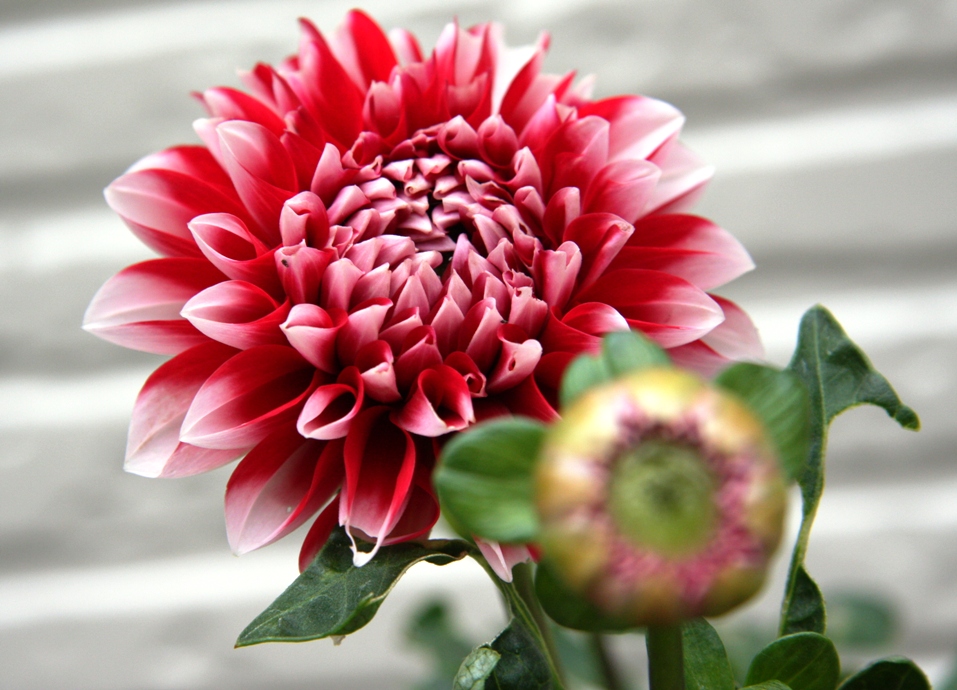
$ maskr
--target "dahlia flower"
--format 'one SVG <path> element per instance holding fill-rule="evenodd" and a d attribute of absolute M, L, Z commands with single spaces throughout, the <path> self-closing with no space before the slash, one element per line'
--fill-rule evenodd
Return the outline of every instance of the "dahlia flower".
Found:
<path fill-rule="evenodd" d="M 541 522 L 541 545 L 544 556 L 566 584 L 608 614 L 636 626 L 665 625 L 694 617 L 721 615 L 754 595 L 763 583 L 770 560 L 782 537 L 787 494 L 780 464 L 772 442 L 760 420 L 737 398 L 680 369 L 650 368 L 588 391 L 565 412 L 545 437 L 536 472 L 536 503 Z"/>
<path fill-rule="evenodd" d="M 738 306 L 706 292 L 753 267 L 737 240 L 707 220 L 683 213 L 709 179 L 710 170 L 676 140 L 684 118 L 673 106 L 640 95 L 591 100 L 586 82 L 540 72 L 548 40 L 520 49 L 507 48 L 497 25 L 447 26 L 428 58 L 410 33 L 398 29 L 388 36 L 364 14 L 355 10 L 328 40 L 306 20 L 298 53 L 275 67 L 260 63 L 241 77 L 248 91 L 220 86 L 197 95 L 211 116 L 194 123 L 202 145 L 177 146 L 143 158 L 105 190 L 106 200 L 140 239 L 163 257 L 127 267 L 102 286 L 87 311 L 84 328 L 112 343 L 173 357 L 147 380 L 134 406 L 126 456 L 127 470 L 149 476 L 187 476 L 242 458 L 228 482 L 225 507 L 229 540 L 238 554 L 273 542 L 319 513 L 305 539 L 299 564 L 308 564 L 336 524 L 376 546 L 370 554 L 356 553 L 359 564 L 381 546 L 426 535 L 440 515 L 430 476 L 442 439 L 484 418 L 517 413 L 545 420 L 556 418 L 555 390 L 564 368 L 575 355 L 594 350 L 606 332 L 635 328 L 668 349 L 675 361 L 706 371 L 761 352 L 753 326 Z"/>

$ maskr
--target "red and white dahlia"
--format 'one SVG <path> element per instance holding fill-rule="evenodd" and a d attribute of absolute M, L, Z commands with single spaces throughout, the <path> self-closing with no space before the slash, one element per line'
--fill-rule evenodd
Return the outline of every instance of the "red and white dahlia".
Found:
<path fill-rule="evenodd" d="M 426 535 L 440 515 L 430 476 L 442 438 L 483 418 L 516 413 L 547 420 L 556 418 L 555 391 L 565 366 L 577 354 L 595 350 L 605 332 L 635 328 L 653 338 L 681 364 L 712 372 L 729 360 L 760 355 L 756 333 L 747 316 L 731 302 L 705 292 L 753 268 L 749 256 L 733 237 L 707 220 L 684 213 L 712 173 L 677 140 L 684 118 L 673 106 L 639 95 L 592 100 L 582 82 L 540 72 L 548 41 L 517 50 L 505 47 L 499 26 L 446 27 L 428 58 L 410 33 L 398 29 L 388 36 L 367 16 L 355 10 L 329 41 L 305 19 L 299 52 L 275 68 L 261 63 L 242 77 L 249 93 L 222 86 L 198 95 L 211 116 L 194 124 L 203 145 L 178 146 L 146 157 L 106 188 L 106 200 L 141 240 L 164 257 L 127 267 L 101 287 L 86 313 L 85 329 L 122 346 L 175 356 L 149 377 L 135 404 L 127 448 L 126 469 L 147 476 L 185 476 L 213 469 L 243 456 L 227 484 L 226 515 L 230 544 L 239 554 L 275 541 L 319 513 L 303 545 L 299 563 L 307 565 L 336 525 L 379 546 Z"/>

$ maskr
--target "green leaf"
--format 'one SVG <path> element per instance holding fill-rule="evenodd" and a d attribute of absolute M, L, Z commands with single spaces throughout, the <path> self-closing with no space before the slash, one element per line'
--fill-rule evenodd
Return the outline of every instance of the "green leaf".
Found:
<path fill-rule="evenodd" d="M 672 363 L 665 351 L 648 338 L 634 331 L 621 331 L 607 334 L 603 339 L 601 357 L 604 361 L 607 369 L 615 378 L 630 372 L 651 367 L 670 367 Z"/>
<path fill-rule="evenodd" d="M 764 682 L 754 685 L 745 686 L 747 687 L 742 690 L 792 690 L 789 686 L 776 680 Z"/>
<path fill-rule="evenodd" d="M 633 629 L 634 625 L 608 616 L 567 588 L 546 562 L 542 562 L 537 569 L 535 580 L 535 590 L 544 611 L 558 624 L 571 629 L 589 632 L 620 632 Z"/>
<path fill-rule="evenodd" d="M 810 405 L 808 394 L 803 382 L 793 373 L 751 363 L 739 363 L 728 368 L 717 377 L 716 384 L 740 397 L 763 422 L 775 446 L 785 474 L 793 480 L 800 476 L 806 461 L 809 447 Z"/>
<path fill-rule="evenodd" d="M 786 636 L 776 640 L 763 649 L 753 660 L 747 674 L 746 685 L 753 685 L 772 680 L 777 680 L 786 684 L 793 690 L 835 690 L 840 674 L 840 663 L 837 652 L 832 641 L 817 633 L 806 632 Z"/>
<path fill-rule="evenodd" d="M 930 690 L 931 686 L 927 678 L 917 665 L 908 659 L 892 657 L 875 662 L 849 678 L 840 686 L 840 690 Z"/>
<path fill-rule="evenodd" d="M 782 608 L 781 634 L 797 616 L 792 612 L 800 569 L 803 565 L 811 528 L 824 486 L 824 452 L 826 447 L 828 427 L 836 416 L 847 409 L 864 404 L 872 404 L 882 408 L 903 427 L 915 430 L 919 429 L 919 419 L 912 409 L 903 404 L 885 377 L 876 371 L 860 348 L 852 342 L 832 315 L 820 304 L 807 311 L 801 321 L 796 349 L 788 368 L 803 381 L 809 393 L 811 410 L 810 426 L 811 430 L 809 454 L 803 470 L 798 477 L 802 495 L 802 522 L 792 555 Z"/>
<path fill-rule="evenodd" d="M 827 618 L 824 598 L 818 586 L 805 570 L 804 565 L 800 565 L 795 574 L 794 584 L 789 605 L 783 614 L 781 635 L 786 635 L 801 632 L 814 632 L 822 634 L 825 632 Z"/>
<path fill-rule="evenodd" d="M 501 657 L 499 653 L 488 646 L 482 645 L 474 649 L 463 661 L 453 680 L 453 690 L 485 690 L 487 680 L 494 670 Z"/>
<path fill-rule="evenodd" d="M 893 640 L 897 631 L 897 616 L 890 602 L 878 595 L 856 592 L 844 592 L 829 597 L 828 628 L 828 637 L 834 641 L 836 645 L 857 648 L 870 648 L 883 646 Z"/>
<path fill-rule="evenodd" d="M 418 647 L 431 656 L 433 664 L 433 673 L 431 678 L 415 686 L 417 690 L 447 690 L 449 686 L 449 679 L 455 677 L 464 658 L 472 652 L 472 645 L 461 637 L 451 622 L 446 604 L 438 599 L 427 603 L 417 611 L 406 629 L 406 639 L 412 644 Z"/>
<path fill-rule="evenodd" d="M 559 395 L 559 401 L 561 409 L 565 409 L 586 391 L 591 388 L 607 382 L 612 379 L 611 373 L 608 369 L 605 361 L 600 356 L 582 355 L 573 360 L 566 369 L 562 379 Z"/>
<path fill-rule="evenodd" d="M 458 527 L 483 538 L 508 543 L 522 543 L 534 541 L 538 532 L 538 519 L 533 502 L 533 470 L 545 431 L 543 424 L 524 418 L 504 418 L 482 423 L 455 437 L 446 445 L 434 475 L 434 482 L 443 510 Z"/>
<path fill-rule="evenodd" d="M 702 617 L 682 623 L 682 645 L 684 652 L 684 670 L 686 690 L 734 690 L 736 686 L 734 676 L 723 643 L 714 628 Z"/>
<path fill-rule="evenodd" d="M 641 334 L 631 331 L 608 333 L 602 340 L 602 349 L 599 356 L 583 355 L 573 360 L 564 374 L 559 395 L 560 404 L 563 409 L 571 404 L 582 394 L 589 389 L 612 380 L 629 372 L 655 366 L 671 366 L 670 358 L 659 346 Z"/>
<path fill-rule="evenodd" d="M 414 564 L 423 561 L 444 565 L 463 558 L 471 547 L 465 542 L 457 540 L 431 540 L 423 544 L 408 542 L 381 548 L 375 558 L 361 568 L 355 567 L 349 539 L 342 529 L 336 529 L 311 565 L 261 614 L 239 636 L 236 647 L 274 641 L 295 642 L 347 635 L 367 624 L 400 577 Z"/>
<path fill-rule="evenodd" d="M 513 618 L 511 622 L 491 644 L 491 648 L 501 656 L 485 685 L 486 690 L 547 690 L 555 687 L 548 659 L 536 635 L 520 618 Z"/>

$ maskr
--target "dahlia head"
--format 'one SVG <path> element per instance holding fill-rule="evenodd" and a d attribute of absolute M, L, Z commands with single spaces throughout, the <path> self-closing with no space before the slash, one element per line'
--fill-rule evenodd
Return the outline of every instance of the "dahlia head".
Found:
<path fill-rule="evenodd" d="M 105 189 L 107 203 L 160 258 L 129 266 L 102 286 L 86 312 L 84 328 L 114 344 L 173 357 L 148 378 L 135 403 L 126 453 L 126 470 L 151 477 L 180 477 L 206 472 L 242 457 L 227 485 L 225 508 L 229 544 L 240 554 L 277 540 L 316 516 L 301 549 L 300 566 L 310 563 L 336 524 L 375 547 L 354 553 L 360 564 L 382 546 L 427 535 L 440 514 L 431 479 L 436 456 L 448 436 L 486 418 L 519 414 L 547 422 L 556 419 L 558 382 L 572 357 L 598 351 L 603 334 L 636 328 L 667 350 L 671 360 L 710 375 L 735 360 L 761 356 L 760 342 L 748 317 L 731 302 L 706 292 L 753 268 L 747 252 L 724 229 L 686 212 L 712 174 L 678 139 L 684 117 L 669 104 L 638 95 L 592 100 L 588 81 L 540 72 L 549 39 L 518 49 L 505 47 L 498 25 L 447 26 L 430 56 L 406 30 L 386 34 L 364 14 L 355 10 L 328 40 L 305 19 L 299 52 L 275 67 L 263 63 L 240 75 L 247 91 L 221 86 L 196 95 L 210 115 L 193 123 L 202 144 L 177 146 L 143 158 Z M 527 554 L 523 547 L 481 543 L 503 565 Z"/>
<path fill-rule="evenodd" d="M 788 482 L 803 466 L 808 451 L 809 403 L 804 385 L 794 374 L 755 364 L 734 364 L 712 384 L 693 372 L 673 367 L 664 351 L 636 334 L 618 333 L 606 337 L 602 354 L 576 359 L 562 381 L 562 418 L 548 426 L 529 419 L 492 420 L 458 436 L 445 447 L 435 479 L 443 508 L 460 530 L 488 540 L 536 543 L 541 557 L 537 575 L 537 594 L 549 616 L 566 627 L 601 630 L 670 625 L 696 617 L 721 615 L 757 593 L 783 532 Z"/>

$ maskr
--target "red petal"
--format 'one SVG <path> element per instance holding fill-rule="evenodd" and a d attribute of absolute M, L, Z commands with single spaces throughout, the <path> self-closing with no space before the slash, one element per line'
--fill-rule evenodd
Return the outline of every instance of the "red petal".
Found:
<path fill-rule="evenodd" d="M 182 443 L 179 439 L 182 422 L 197 392 L 208 377 L 238 351 L 218 343 L 208 342 L 181 353 L 161 366 L 148 378 L 140 392 L 134 405 L 127 443 L 125 469 L 132 473 L 151 477 L 184 476 L 203 472 L 231 461 L 242 454 L 245 450 L 208 450 Z"/>
<path fill-rule="evenodd" d="M 685 211 L 695 202 L 714 173 L 714 167 L 706 164 L 695 154 L 678 142 L 674 142 L 658 155 L 651 159 L 662 171 L 662 176 L 645 210 L 647 214 L 656 213 L 675 213 Z"/>
<path fill-rule="evenodd" d="M 206 288 L 223 280 L 224 276 L 204 259 L 170 258 L 146 261 L 128 267 L 108 280 L 95 295 L 84 316 L 84 329 L 108 341 L 125 347 L 160 354 L 175 354 L 207 341 L 206 337 L 179 314 L 188 300 Z"/>
<path fill-rule="evenodd" d="M 646 159 L 666 142 L 676 136 L 684 123 L 684 117 L 678 110 L 669 104 L 655 99 L 641 96 L 620 96 L 581 105 L 578 109 L 579 116 L 597 115 L 610 122 L 609 141 L 609 160 L 636 159 Z"/>
<path fill-rule="evenodd" d="M 233 182 L 240 197 L 258 224 L 258 236 L 271 247 L 281 242 L 278 225 L 283 203 L 298 191 L 295 167 L 279 139 L 266 128 L 251 122 L 231 120 L 219 124 L 216 128 L 223 164 Z"/>
<path fill-rule="evenodd" d="M 364 346 L 356 355 L 355 366 L 359 369 L 366 393 L 369 397 L 379 402 L 388 404 L 399 401 L 402 397 L 398 389 L 395 370 L 393 364 L 394 360 L 392 349 L 385 340 L 376 340 Z"/>
<path fill-rule="evenodd" d="M 356 565 L 361 565 L 370 560 L 399 521 L 410 498 L 416 466 L 416 447 L 410 434 L 394 426 L 388 419 L 389 407 L 373 407 L 364 411 L 355 419 L 345 442 L 345 487 L 340 500 L 339 520 L 351 537 L 355 529 L 375 541 L 376 545 L 371 553 L 354 552 Z"/>
<path fill-rule="evenodd" d="M 291 347 L 265 345 L 243 351 L 229 360 L 212 374 L 196 395 L 183 422 L 181 438 L 187 442 L 209 448 L 225 448 L 250 447 L 259 442 L 273 431 L 296 418 L 312 386 L 315 370 Z"/>
<path fill-rule="evenodd" d="M 279 304 L 263 290 L 251 283 L 233 280 L 216 284 L 196 295 L 185 304 L 181 314 L 200 331 L 210 338 L 239 349 L 246 349 L 259 345 L 286 345 L 286 339 L 280 329 L 289 312 L 289 301 Z"/>
<path fill-rule="evenodd" d="M 339 500 L 333 500 L 327 507 L 323 509 L 310 528 L 301 546 L 298 565 L 300 572 L 305 571 L 321 550 L 327 541 L 333 529 L 338 526 L 339 506 Z"/>
<path fill-rule="evenodd" d="M 731 281 L 754 267 L 751 257 L 740 243 L 727 231 L 700 217 L 676 214 L 663 214 L 644 218 L 637 224 L 635 232 L 610 268 L 637 268 L 663 271 L 681 277 L 706 291 Z"/>
<path fill-rule="evenodd" d="M 353 420 L 362 408 L 364 397 L 364 383 L 356 367 L 351 366 L 342 371 L 335 384 L 320 385 L 307 399 L 298 420 L 297 429 L 302 436 L 322 440 L 330 440 L 346 436 Z"/>
<path fill-rule="evenodd" d="M 505 582 L 512 582 L 512 568 L 517 564 L 531 559 L 531 554 L 525 545 L 500 544 L 499 542 L 487 541 L 475 536 L 474 541 L 489 565 L 499 578 Z"/>
<path fill-rule="evenodd" d="M 336 38 L 340 39 L 335 46 L 340 61 L 347 60 L 355 62 L 361 75 L 359 85 L 365 88 L 375 81 L 386 83 L 398 61 L 387 38 L 377 23 L 360 10 L 351 10 L 346 17 L 345 23 Z M 344 48 L 348 48 L 348 59 L 345 53 Z"/>
<path fill-rule="evenodd" d="M 528 337 L 522 329 L 508 324 L 504 324 L 499 327 L 497 336 L 502 346 L 498 361 L 489 378 L 488 387 L 489 393 L 498 393 L 516 385 L 533 373 L 542 355 L 542 346 L 539 341 Z"/>
<path fill-rule="evenodd" d="M 605 333 L 630 329 L 627 320 L 612 307 L 604 303 L 591 302 L 577 305 L 563 317 L 559 317 L 556 309 L 552 310 L 540 337 L 544 349 L 548 352 L 594 353 L 600 350 L 601 338 Z"/>
<path fill-rule="evenodd" d="M 264 127 L 278 137 L 285 131 L 285 123 L 274 111 L 255 98 L 241 91 L 227 87 L 214 87 L 206 90 L 199 96 L 207 108 L 211 116 L 221 118 L 225 120 L 243 120 L 256 123 Z"/>
<path fill-rule="evenodd" d="M 301 438 L 292 427 L 285 427 L 266 438 L 241 461 L 232 474 L 226 487 L 225 506 L 227 535 L 234 554 L 241 555 L 275 541 L 297 528 L 325 504 L 338 489 L 343 479 L 342 443 L 325 443 Z"/>
<path fill-rule="evenodd" d="M 661 176 L 661 172 L 654 164 L 644 161 L 624 160 L 610 163 L 601 169 L 595 177 L 588 185 L 584 201 L 585 213 L 605 212 L 617 215 L 626 221 L 632 223 L 642 216 Z"/>
<path fill-rule="evenodd" d="M 436 368 L 423 371 L 418 375 L 417 380 L 408 400 L 402 409 L 392 415 L 393 422 L 402 429 L 426 437 L 435 437 L 464 428 L 475 421 L 468 384 L 456 370 L 446 365 L 438 365 Z"/>
<path fill-rule="evenodd" d="M 761 361 L 764 357 L 764 351 L 757 330 L 746 313 L 733 303 L 721 297 L 712 296 L 721 307 L 725 315 L 725 320 L 718 326 L 700 340 L 669 350 L 668 353 L 676 364 L 692 369 L 706 376 L 714 376 L 721 370 L 736 361 Z"/>
<path fill-rule="evenodd" d="M 340 369 L 335 349 L 337 334 L 346 323 L 347 315 L 342 309 L 331 308 L 327 311 L 315 304 L 298 304 L 293 306 L 286 321 L 281 327 L 288 341 L 303 357 L 321 371 L 333 374 Z"/>
<path fill-rule="evenodd" d="M 580 273 L 580 288 L 584 288 L 592 284 L 607 269 L 634 231 L 634 227 L 617 215 L 606 213 L 590 213 L 578 217 L 569 223 L 564 233 L 564 240 L 573 242 L 580 248 L 582 256 L 582 267 Z"/>
<path fill-rule="evenodd" d="M 379 334 L 392 303 L 388 298 L 376 298 L 360 304 L 352 311 L 348 315 L 346 322 L 339 333 L 337 341 L 337 350 L 339 361 L 345 364 L 351 364 L 360 348 L 373 341 L 379 339 Z"/>
<path fill-rule="evenodd" d="M 537 290 L 549 307 L 563 308 L 573 292 L 582 264 L 582 254 L 578 246 L 573 242 L 564 242 L 555 250 L 545 250 L 537 252 L 534 256 L 532 271 L 536 284 Z"/>
<path fill-rule="evenodd" d="M 277 298 L 282 295 L 282 289 L 276 272 L 275 261 L 272 254 L 262 242 L 250 232 L 244 222 L 236 216 L 226 213 L 211 213 L 196 217 L 187 224 L 198 247 L 211 263 L 228 277 L 235 280 L 242 280 L 256 284 Z"/>
<path fill-rule="evenodd" d="M 321 282 L 329 265 L 335 260 L 335 249 L 317 249 L 306 246 L 304 242 L 296 246 L 279 248 L 274 255 L 275 266 L 286 294 L 293 305 L 305 303 L 313 304 L 318 301 L 321 288 Z"/>
<path fill-rule="evenodd" d="M 135 234 L 152 249 L 163 255 L 197 257 L 201 255 L 188 228 L 188 223 L 196 216 L 211 212 L 228 212 L 242 217 L 246 215 L 239 205 L 216 188 L 198 178 L 172 170 L 156 169 L 143 169 L 125 174 L 109 185 L 104 193 L 109 206 L 120 215 Z"/>
<path fill-rule="evenodd" d="M 623 269 L 605 273 L 591 286 L 580 292 L 576 297 L 577 302 L 600 302 L 610 305 L 626 318 L 630 326 L 640 330 L 664 347 L 675 347 L 700 338 L 722 322 L 723 316 L 720 306 L 704 292 L 686 281 L 663 272 L 634 269 Z"/>
<path fill-rule="evenodd" d="M 482 371 L 487 371 L 492 364 L 498 352 L 499 344 L 495 334 L 503 319 L 496 307 L 495 299 L 483 299 L 475 304 L 467 313 L 460 332 L 458 349 L 467 353 Z"/>

